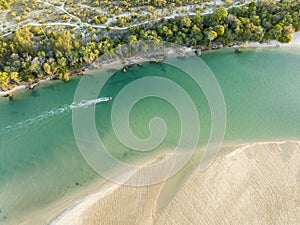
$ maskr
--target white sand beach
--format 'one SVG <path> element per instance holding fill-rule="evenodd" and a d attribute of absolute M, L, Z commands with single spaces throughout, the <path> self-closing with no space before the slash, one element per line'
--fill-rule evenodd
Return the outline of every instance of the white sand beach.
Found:
<path fill-rule="evenodd" d="M 243 44 L 240 46 L 232 46 L 234 47 L 238 47 L 253 48 L 270 47 L 299 47 L 300 45 L 300 32 L 296 32 L 293 34 L 293 38 L 291 42 L 289 43 L 282 43 L 278 41 L 274 40 L 269 40 L 265 42 L 262 43 L 258 42 L 247 42 Z"/>
<path fill-rule="evenodd" d="M 57 225 L 86 224 L 90 225 L 101 224 L 220 224 L 296 224 L 300 219 L 300 142 L 276 142 L 272 143 L 250 143 L 235 147 L 230 151 L 219 155 L 212 164 L 204 172 L 194 171 L 181 188 L 165 208 L 158 210 L 157 202 L 160 197 L 160 191 L 165 183 L 163 182 L 155 185 L 143 187 L 135 187 L 114 185 L 87 197 L 76 206 L 66 212 L 52 223 Z M 168 168 L 161 168 L 157 175 L 161 175 L 160 172 L 168 173 Z M 130 178 L 135 180 L 135 175 Z"/>

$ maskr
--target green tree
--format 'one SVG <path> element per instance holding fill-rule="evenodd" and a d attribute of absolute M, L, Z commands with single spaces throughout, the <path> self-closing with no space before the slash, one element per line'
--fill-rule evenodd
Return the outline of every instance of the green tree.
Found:
<path fill-rule="evenodd" d="M 18 84 L 20 83 L 20 80 L 18 72 L 11 72 L 10 75 L 10 79 L 14 82 Z"/>
<path fill-rule="evenodd" d="M 71 50 L 73 46 L 72 45 L 72 39 L 71 34 L 68 30 L 67 32 L 61 33 L 56 37 L 52 38 L 52 43 L 57 50 L 61 52 L 65 52 Z"/>
<path fill-rule="evenodd" d="M 264 31 L 262 27 L 261 26 L 257 26 L 253 25 L 253 28 L 251 30 L 251 35 L 250 40 L 258 42 L 260 42 L 264 36 Z"/>
<path fill-rule="evenodd" d="M 44 63 L 43 66 L 43 68 L 46 74 L 48 75 L 52 75 L 51 67 L 48 63 Z"/>
<path fill-rule="evenodd" d="M 191 30 L 191 36 L 193 44 L 193 45 L 197 45 L 203 38 L 202 32 L 201 32 L 200 28 L 195 25 L 194 25 Z"/>
<path fill-rule="evenodd" d="M 273 28 L 269 30 L 267 34 L 269 35 L 267 36 L 270 40 L 271 39 L 280 40 L 278 39 L 282 36 L 281 35 L 283 29 L 281 25 L 280 24 L 276 24 Z"/>
<path fill-rule="evenodd" d="M 207 38 L 210 42 L 216 39 L 217 37 L 217 33 L 213 30 L 209 30 L 205 31 L 205 33 L 207 37 Z"/>
<path fill-rule="evenodd" d="M 181 27 L 187 27 L 187 28 L 191 27 L 192 23 L 191 19 L 188 17 L 183 17 L 180 22 Z"/>
<path fill-rule="evenodd" d="M 219 7 L 215 9 L 215 11 L 212 16 L 213 16 L 214 20 L 219 23 L 220 21 L 225 19 L 228 15 L 228 11 L 223 7 Z"/>
<path fill-rule="evenodd" d="M 283 42 L 284 43 L 288 43 L 292 41 L 292 34 L 294 33 L 294 29 L 292 25 L 287 25 L 289 26 L 285 26 L 282 30 L 282 35 L 279 39 L 279 41 Z"/>
<path fill-rule="evenodd" d="M 130 35 L 128 38 L 128 40 L 130 43 L 135 42 L 137 41 L 137 37 L 134 35 Z"/>
<path fill-rule="evenodd" d="M 194 24 L 199 26 L 200 25 L 203 23 L 203 16 L 199 14 L 196 14 L 193 19 L 193 22 Z"/>
<path fill-rule="evenodd" d="M 0 72 L 0 87 L 3 89 L 7 89 L 9 86 L 9 77 L 7 72 Z"/>
<path fill-rule="evenodd" d="M 289 25 L 284 27 L 282 31 L 282 36 L 287 36 L 292 35 L 295 31 L 292 25 L 291 24 Z"/>
<path fill-rule="evenodd" d="M 279 39 L 280 42 L 284 43 L 288 43 L 292 41 L 292 35 L 287 35 L 289 36 L 284 36 Z"/>
<path fill-rule="evenodd" d="M 16 45 L 18 50 L 22 52 L 27 52 L 32 53 L 34 44 L 33 40 L 32 42 L 34 36 L 33 35 L 30 31 L 29 27 L 24 27 L 26 28 L 23 28 L 16 30 L 15 34 L 13 40 L 14 38 L 15 45 Z"/>
<path fill-rule="evenodd" d="M 213 29 L 217 34 L 219 36 L 223 36 L 223 35 L 225 31 L 225 30 L 224 26 L 220 25 L 218 25 L 213 28 Z"/>

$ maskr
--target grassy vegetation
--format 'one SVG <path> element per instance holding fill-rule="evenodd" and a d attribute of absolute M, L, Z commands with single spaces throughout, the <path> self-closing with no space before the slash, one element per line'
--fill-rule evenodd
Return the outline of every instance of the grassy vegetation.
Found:
<path fill-rule="evenodd" d="M 106 26 L 108 12 L 112 9 L 117 10 L 116 5 L 117 1 L 82 1 L 81 7 L 76 10 L 76 1 L 66 0 L 62 6 L 60 1 L 52 1 L 50 6 L 39 0 L 28 0 L 23 2 L 27 7 L 23 8 L 18 6 L 18 2 L 10 2 L 11 9 L 5 11 L 5 15 L 12 18 L 10 26 L 2 24 L 2 37 L 0 41 L 0 88 L 4 90 L 9 89 L 16 85 L 33 82 L 38 79 L 48 77 L 68 80 L 71 73 L 78 72 L 83 68 L 91 64 L 96 58 L 105 53 L 113 53 L 112 49 L 119 45 L 140 40 L 146 40 L 167 41 L 186 46 L 194 46 L 199 45 L 211 48 L 214 43 L 225 46 L 234 42 L 255 41 L 263 42 L 269 39 L 278 40 L 282 42 L 290 42 L 294 31 L 300 29 L 300 0 L 274 2 L 276 1 L 263 1 L 246 5 L 241 7 L 233 7 L 228 10 L 222 6 L 218 7 L 210 14 L 195 13 L 191 15 L 178 16 L 167 19 L 153 20 L 143 24 L 131 25 L 126 29 L 114 29 L 110 26 Z M 194 1 L 164 0 L 160 1 L 150 0 L 148 1 L 120 1 L 117 7 L 129 11 L 136 7 L 159 7 L 183 5 L 200 2 Z M 143 13 L 120 17 L 115 22 L 117 26 L 121 27 L 136 21 Z M 49 10 L 49 14 L 41 15 L 38 10 Z M 127 21 L 130 16 L 132 21 Z M 105 26 L 96 27 L 101 24 Z M 20 22 L 16 21 L 19 17 Z"/>

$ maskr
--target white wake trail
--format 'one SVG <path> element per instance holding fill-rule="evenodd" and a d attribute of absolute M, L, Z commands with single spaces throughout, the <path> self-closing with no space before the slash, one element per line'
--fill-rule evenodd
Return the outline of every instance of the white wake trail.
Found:
<path fill-rule="evenodd" d="M 73 102 L 73 103 L 69 105 L 65 105 L 61 107 L 52 109 L 52 110 L 45 112 L 37 116 L 33 117 L 30 118 L 12 125 L 9 125 L 5 127 L 1 127 L 0 130 L 0 134 L 2 134 L 10 132 L 10 131 L 18 129 L 23 128 L 30 125 L 49 118 L 56 115 L 61 114 L 65 112 L 68 112 L 75 109 L 83 109 L 89 107 L 89 106 L 98 104 L 98 103 L 110 101 L 112 99 L 109 97 L 103 97 L 99 98 L 90 100 L 82 100 L 81 102 L 77 103 Z"/>

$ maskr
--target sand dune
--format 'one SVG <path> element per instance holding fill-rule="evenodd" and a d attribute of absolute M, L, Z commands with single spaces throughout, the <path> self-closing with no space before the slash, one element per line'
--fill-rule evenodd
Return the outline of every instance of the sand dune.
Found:
<path fill-rule="evenodd" d="M 90 225 L 103 224 L 181 224 L 299 224 L 300 218 L 300 143 L 292 142 L 285 143 L 262 143 L 248 144 L 240 147 L 231 152 L 221 155 L 203 172 L 196 171 L 191 175 L 166 208 L 156 211 L 156 205 L 163 183 L 145 187 L 138 187 L 122 186 L 100 199 L 96 200 L 81 210 L 74 208 L 76 219 L 67 215 L 56 224 L 86 224 Z M 160 173 L 167 173 L 169 168 L 161 168 Z"/>

